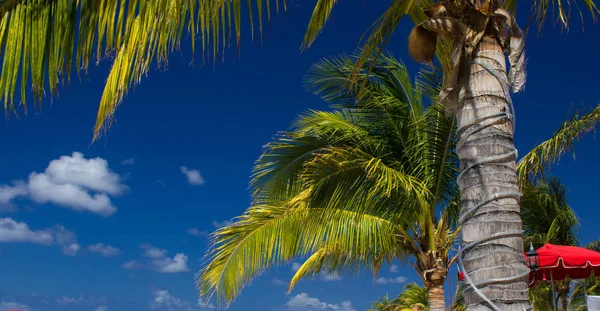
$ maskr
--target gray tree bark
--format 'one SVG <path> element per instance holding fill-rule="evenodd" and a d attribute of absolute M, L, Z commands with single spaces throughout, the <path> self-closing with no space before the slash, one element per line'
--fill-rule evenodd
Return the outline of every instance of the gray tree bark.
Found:
<path fill-rule="evenodd" d="M 469 64 L 468 75 L 464 76 L 459 97 L 459 105 L 457 114 L 459 134 L 463 140 L 457 147 L 461 170 L 466 170 L 458 180 L 461 193 L 461 216 L 466 216 L 461 229 L 464 269 L 468 276 L 482 293 L 503 311 L 511 310 L 520 311 L 529 307 L 527 276 L 523 276 L 529 270 L 525 263 L 523 252 L 522 225 L 520 215 L 519 196 L 502 195 L 506 193 L 519 192 L 515 167 L 516 155 L 502 156 L 514 151 L 512 119 L 500 117 L 490 117 L 478 124 L 475 119 L 510 111 L 510 96 L 507 91 L 508 85 L 505 56 L 502 48 L 495 36 L 485 36 L 475 52 L 472 60 L 490 64 L 488 68 L 473 63 Z M 463 293 L 468 310 L 479 311 L 495 310 L 468 286 Z M 472 166 L 487 157 L 495 158 L 491 163 Z M 476 205 L 481 207 L 471 211 Z M 506 232 L 507 236 L 498 236 Z M 488 127 L 481 125 L 494 124 Z M 517 275 L 523 275 L 515 280 Z"/>

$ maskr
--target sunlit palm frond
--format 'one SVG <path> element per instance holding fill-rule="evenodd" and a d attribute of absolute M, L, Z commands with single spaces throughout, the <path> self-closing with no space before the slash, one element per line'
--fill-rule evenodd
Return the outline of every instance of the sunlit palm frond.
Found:
<path fill-rule="evenodd" d="M 407 210 L 405 216 L 420 210 L 427 205 L 427 200 L 431 194 L 426 183 L 409 173 L 397 170 L 389 166 L 381 159 L 354 148 L 346 148 L 332 147 L 326 152 L 313 159 L 306 167 L 306 171 L 303 176 L 304 184 L 308 185 L 314 189 L 310 200 L 311 206 L 329 206 L 334 208 L 358 210 L 372 210 L 378 208 L 393 209 L 388 211 L 399 217 L 399 208 L 414 206 L 414 210 Z M 391 200 L 398 202 L 395 207 L 382 203 Z"/>
<path fill-rule="evenodd" d="M 166 63 L 169 53 L 178 47 L 184 32 L 195 33 L 197 26 L 203 34 L 203 47 L 208 40 L 203 33 L 210 31 L 218 34 L 223 11 L 226 7 L 225 2 L 188 0 L 158 0 L 154 1 L 132 0 L 99 1 L 49 0 L 2 1 L 0 5 L 0 56 L 3 60 L 0 87 L 0 96 L 4 102 L 5 109 L 15 111 L 14 93 L 19 87 L 21 91 L 21 101 L 26 111 L 27 87 L 30 80 L 34 98 L 39 102 L 46 94 L 55 95 L 61 82 L 70 80 L 72 68 L 87 70 L 95 53 L 96 62 L 109 57 L 114 59 L 101 100 L 94 134 L 97 138 L 104 126 L 108 126 L 114 111 L 132 85 L 138 83 L 153 64 L 162 65 Z M 197 17 L 212 11 L 210 23 Z M 214 41 L 215 46 L 225 41 Z M 196 49 L 192 42 L 192 50 Z"/>
<path fill-rule="evenodd" d="M 583 115 L 577 113 L 571 120 L 564 122 L 551 138 L 543 142 L 531 150 L 518 162 L 517 169 L 520 187 L 524 187 L 528 182 L 544 176 L 544 169 L 559 160 L 564 153 L 572 151 L 574 147 L 574 143 L 583 138 L 585 134 L 595 131 L 595 127 L 600 120 L 600 106 L 598 106 L 588 113 Z"/>
<path fill-rule="evenodd" d="M 538 27 L 538 31 L 541 32 L 546 20 L 549 18 L 560 25 L 563 29 L 568 29 L 570 21 L 572 17 L 572 10 L 574 5 L 577 14 L 581 18 L 582 24 L 584 21 L 582 6 L 590 12 L 593 21 L 596 22 L 597 20 L 596 14 L 600 14 L 600 11 L 594 0 L 571 1 L 553 0 L 539 0 L 541 1 L 536 1 L 531 4 L 531 13 L 535 16 L 535 21 Z M 518 0 L 509 0 L 507 2 L 507 6 L 511 11 L 516 11 Z"/>
<path fill-rule="evenodd" d="M 323 29 L 332 11 L 334 6 L 337 2 L 337 0 L 318 0 L 315 5 L 315 7 L 312 14 L 305 34 L 303 43 L 301 48 L 304 49 L 309 48 L 318 35 Z"/>
<path fill-rule="evenodd" d="M 313 208 L 306 208 L 303 204 L 303 194 L 284 205 L 261 205 L 252 207 L 232 224 L 216 231 L 213 236 L 213 246 L 208 254 L 208 265 L 200 272 L 198 281 L 201 294 L 207 298 L 215 295 L 218 303 L 228 303 L 236 297 L 242 288 L 269 267 L 289 262 L 293 258 L 307 256 L 320 249 L 332 241 L 342 250 L 349 254 L 348 259 L 352 261 L 358 261 L 383 254 L 395 255 L 397 251 L 395 225 L 388 220 L 374 216 L 345 211 L 325 210 Z"/>
<path fill-rule="evenodd" d="M 428 309 L 429 304 L 428 297 L 428 288 L 419 286 L 415 283 L 409 283 L 404 286 L 403 290 L 396 299 L 392 300 L 401 308 L 405 308 L 412 309 L 416 305 L 420 305 Z"/>

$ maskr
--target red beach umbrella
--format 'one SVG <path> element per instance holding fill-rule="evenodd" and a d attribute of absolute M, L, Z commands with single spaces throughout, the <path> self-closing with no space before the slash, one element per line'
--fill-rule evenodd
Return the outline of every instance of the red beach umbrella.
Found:
<path fill-rule="evenodd" d="M 536 250 L 539 258 L 539 267 L 535 273 L 535 279 L 533 271 L 530 275 L 530 281 L 551 280 L 562 280 L 568 277 L 571 279 L 585 279 L 590 277 L 593 271 L 596 275 L 600 275 L 600 253 L 587 249 L 581 247 L 547 244 Z"/>

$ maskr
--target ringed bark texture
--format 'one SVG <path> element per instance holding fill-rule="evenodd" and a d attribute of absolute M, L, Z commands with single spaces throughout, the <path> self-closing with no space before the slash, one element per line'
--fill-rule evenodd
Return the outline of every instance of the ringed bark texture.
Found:
<path fill-rule="evenodd" d="M 505 57 L 503 50 L 496 37 L 486 35 L 477 48 L 469 65 L 468 73 L 459 96 L 459 108 L 457 114 L 460 139 L 457 149 L 462 173 L 458 181 L 461 192 L 462 242 L 463 254 L 462 259 L 465 271 L 478 289 L 502 311 L 529 309 L 527 274 L 529 270 L 526 265 L 523 253 L 522 224 L 520 216 L 519 191 L 515 169 L 516 154 L 513 139 L 513 120 L 501 114 L 510 112 L 510 99 Z M 478 311 L 496 310 L 483 300 L 471 287 L 467 287 L 463 293 L 467 304 L 467 310 Z M 479 162 L 485 158 L 494 160 Z M 475 63 L 484 63 L 484 67 Z"/>
<path fill-rule="evenodd" d="M 428 298 L 429 310 L 432 311 L 444 311 L 445 309 L 445 300 L 444 293 L 443 284 L 439 284 L 441 285 L 435 285 L 429 288 L 428 291 Z"/>

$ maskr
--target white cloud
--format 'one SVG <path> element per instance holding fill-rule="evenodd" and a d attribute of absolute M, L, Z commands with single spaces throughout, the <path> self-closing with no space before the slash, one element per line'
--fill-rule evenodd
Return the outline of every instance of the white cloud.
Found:
<path fill-rule="evenodd" d="M 11 243 L 34 243 L 42 245 L 51 245 L 54 241 L 54 236 L 50 230 L 43 230 L 35 231 L 31 230 L 27 224 L 23 222 L 18 222 L 10 218 L 0 218 L 0 242 Z"/>
<path fill-rule="evenodd" d="M 400 276 L 395 278 L 390 278 L 380 277 L 375 280 L 375 283 L 378 284 L 396 284 L 405 283 L 409 280 L 405 277 Z"/>
<path fill-rule="evenodd" d="M 103 306 L 99 306 L 93 311 L 108 311 L 108 307 L 105 305 L 101 305 Z"/>
<path fill-rule="evenodd" d="M 71 156 L 62 156 L 58 159 L 51 161 L 43 173 L 34 172 L 29 175 L 27 182 L 21 181 L 14 182 L 12 186 L 0 186 L 0 205 L 8 206 L 15 197 L 25 196 L 38 203 L 52 203 L 78 211 L 86 211 L 105 216 L 113 215 L 117 209 L 113 205 L 109 196 L 119 196 L 127 190 L 127 186 L 121 183 L 122 177 L 109 169 L 107 161 L 99 157 L 87 159 L 80 152 L 73 152 Z"/>
<path fill-rule="evenodd" d="M 299 270 L 302 265 L 302 264 L 297 262 L 293 262 L 291 267 L 293 272 L 295 272 Z"/>
<path fill-rule="evenodd" d="M 206 182 L 202 176 L 198 170 L 190 169 L 189 168 L 185 166 L 181 166 L 180 168 L 181 172 L 185 175 L 187 179 L 189 184 L 194 185 L 202 185 Z"/>
<path fill-rule="evenodd" d="M 272 281 L 273 284 L 280 286 L 285 286 L 289 284 L 283 280 L 282 280 L 278 278 L 273 278 Z"/>
<path fill-rule="evenodd" d="M 352 305 L 351 301 L 344 301 L 337 304 L 333 304 L 322 302 L 317 298 L 310 297 L 305 293 L 300 293 L 289 300 L 285 305 L 286 310 L 320 310 L 343 311 L 356 311 Z"/>
<path fill-rule="evenodd" d="M 133 165 L 135 162 L 135 158 L 130 158 L 126 159 L 120 162 L 120 164 L 125 165 Z"/>
<path fill-rule="evenodd" d="M 24 304 L 16 302 L 14 302 L 0 301 L 0 310 L 14 310 L 31 311 L 32 309 L 28 306 Z"/>
<path fill-rule="evenodd" d="M 134 270 L 141 269 L 144 267 L 142 263 L 141 263 L 136 260 L 133 260 L 123 263 L 122 267 L 125 269 Z"/>
<path fill-rule="evenodd" d="M 185 254 L 181 253 L 177 253 L 172 259 L 167 257 L 166 258 L 158 259 L 154 260 L 153 262 L 159 272 L 166 273 L 173 273 L 188 272 L 190 267 L 187 266 L 187 262 L 188 258 Z"/>
<path fill-rule="evenodd" d="M 221 228 L 226 226 L 230 226 L 234 223 L 230 220 L 225 220 L 221 222 L 214 220 L 213 219 L 212 223 L 215 228 Z"/>
<path fill-rule="evenodd" d="M 173 273 L 188 272 L 190 270 L 187 264 L 188 258 L 184 253 L 178 253 L 172 258 L 166 256 L 167 250 L 161 249 L 149 244 L 144 243 L 139 245 L 144 251 L 142 255 L 147 258 L 147 266 L 135 260 L 130 261 L 123 263 L 123 268 L 128 269 L 140 269 L 146 266 L 147 267 L 162 273 Z"/>
<path fill-rule="evenodd" d="M 196 228 L 190 228 L 185 231 L 190 235 L 195 236 L 207 236 L 208 234 L 208 232 L 203 230 L 200 230 Z"/>
<path fill-rule="evenodd" d="M 13 183 L 13 185 L 0 185 L 0 212 L 8 212 L 13 211 L 15 207 L 11 201 L 18 197 L 27 195 L 27 186 L 23 181 L 18 181 Z"/>
<path fill-rule="evenodd" d="M 394 273 L 399 272 L 399 268 L 400 268 L 398 265 L 392 264 L 389 269 L 390 272 Z"/>
<path fill-rule="evenodd" d="M 324 274 L 320 276 L 323 281 L 329 281 L 327 282 L 335 281 L 339 281 L 343 279 L 339 274 Z"/>
<path fill-rule="evenodd" d="M 165 255 L 167 251 L 164 249 L 160 249 L 149 244 L 144 243 L 140 245 L 141 248 L 145 250 L 143 254 L 143 256 L 150 258 L 163 258 Z"/>
<path fill-rule="evenodd" d="M 87 247 L 88 251 L 96 253 L 98 253 L 103 256 L 108 257 L 114 256 L 118 254 L 120 251 L 119 249 L 110 245 L 106 245 L 102 243 L 98 243 L 96 244 L 90 245 Z"/>
<path fill-rule="evenodd" d="M 84 299 L 81 295 L 79 298 L 75 298 L 66 296 L 60 297 L 62 298 L 57 299 L 57 303 L 64 305 L 66 305 L 78 303 L 82 302 Z"/>
<path fill-rule="evenodd" d="M 153 292 L 154 298 L 149 307 L 153 310 L 176 311 L 198 311 L 211 310 L 215 309 L 214 305 L 210 304 L 205 304 L 201 299 L 195 304 L 180 299 L 169 294 L 168 290 L 157 290 Z"/>
<path fill-rule="evenodd" d="M 0 243 L 33 243 L 46 246 L 55 245 L 60 247 L 65 255 L 73 256 L 78 252 L 80 247 L 73 232 L 66 229 L 60 225 L 55 226 L 55 227 L 42 230 L 32 230 L 26 223 L 16 221 L 11 218 L 0 218 Z"/>

